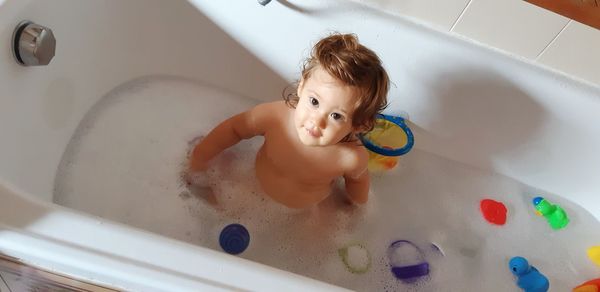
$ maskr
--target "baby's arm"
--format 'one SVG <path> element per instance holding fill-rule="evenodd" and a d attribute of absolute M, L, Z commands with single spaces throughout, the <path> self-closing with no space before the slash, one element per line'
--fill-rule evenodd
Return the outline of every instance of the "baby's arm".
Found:
<path fill-rule="evenodd" d="M 263 134 L 261 130 L 257 128 L 255 120 L 259 119 L 262 112 L 260 105 L 252 109 L 234 116 L 224 121 L 216 127 L 203 139 L 194 148 L 190 157 L 189 173 L 205 170 L 209 161 L 224 150 L 236 144 L 243 139 L 248 139 L 257 135 Z"/>
<path fill-rule="evenodd" d="M 362 204 L 367 203 L 370 184 L 370 177 L 367 169 L 368 161 L 368 155 L 364 148 L 360 148 L 353 153 L 355 157 L 351 158 L 351 170 L 344 174 L 345 183 L 347 195 L 352 202 L 356 204 Z"/>

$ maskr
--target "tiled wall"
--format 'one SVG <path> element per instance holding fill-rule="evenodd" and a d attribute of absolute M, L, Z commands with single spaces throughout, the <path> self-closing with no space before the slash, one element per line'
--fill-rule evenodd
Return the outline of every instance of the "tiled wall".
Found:
<path fill-rule="evenodd" d="M 454 32 L 477 41 L 526 58 L 545 65 L 586 81 L 600 85 L 600 31 L 524 1 L 520 0 L 416 0 L 361 0 L 361 2 L 395 14 L 399 14 L 417 19 L 441 30 Z"/>

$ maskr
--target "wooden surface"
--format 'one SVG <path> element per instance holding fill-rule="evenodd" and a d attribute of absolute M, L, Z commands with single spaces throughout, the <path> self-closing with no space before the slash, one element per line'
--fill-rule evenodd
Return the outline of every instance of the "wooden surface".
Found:
<path fill-rule="evenodd" d="M 47 292 L 65 292 L 69 291 L 84 292 L 118 292 L 116 290 L 70 277 L 68 276 L 45 270 L 23 263 L 16 259 L 2 254 L 0 254 L 0 292 L 40 291 Z"/>
<path fill-rule="evenodd" d="M 600 29 L 600 0 L 525 0 L 528 2 L 547 9 L 587 25 Z"/>

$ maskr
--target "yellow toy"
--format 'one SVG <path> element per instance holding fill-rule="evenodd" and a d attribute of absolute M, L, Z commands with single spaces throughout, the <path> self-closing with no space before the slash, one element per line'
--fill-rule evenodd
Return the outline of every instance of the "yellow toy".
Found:
<path fill-rule="evenodd" d="M 587 252 L 588 257 L 597 265 L 600 266 L 600 246 L 595 246 L 588 249 Z"/>

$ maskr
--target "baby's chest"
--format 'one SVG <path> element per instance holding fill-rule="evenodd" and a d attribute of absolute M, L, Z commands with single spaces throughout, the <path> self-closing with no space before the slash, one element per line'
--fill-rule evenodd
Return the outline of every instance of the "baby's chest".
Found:
<path fill-rule="evenodd" d="M 293 143 L 279 139 L 265 141 L 265 153 L 277 169 L 288 174 L 311 180 L 314 179 L 324 179 L 328 180 L 343 175 L 343 161 L 341 156 L 333 149 L 326 149 L 322 147 L 308 147 L 301 145 L 293 145 Z"/>
<path fill-rule="evenodd" d="M 284 168 L 288 171 L 306 178 L 313 178 L 336 177 L 343 174 L 342 168 L 338 161 L 329 157 L 321 155 L 298 155 L 298 153 L 295 155 L 286 155 L 282 153 L 277 161 L 281 162 L 280 167 Z"/>

